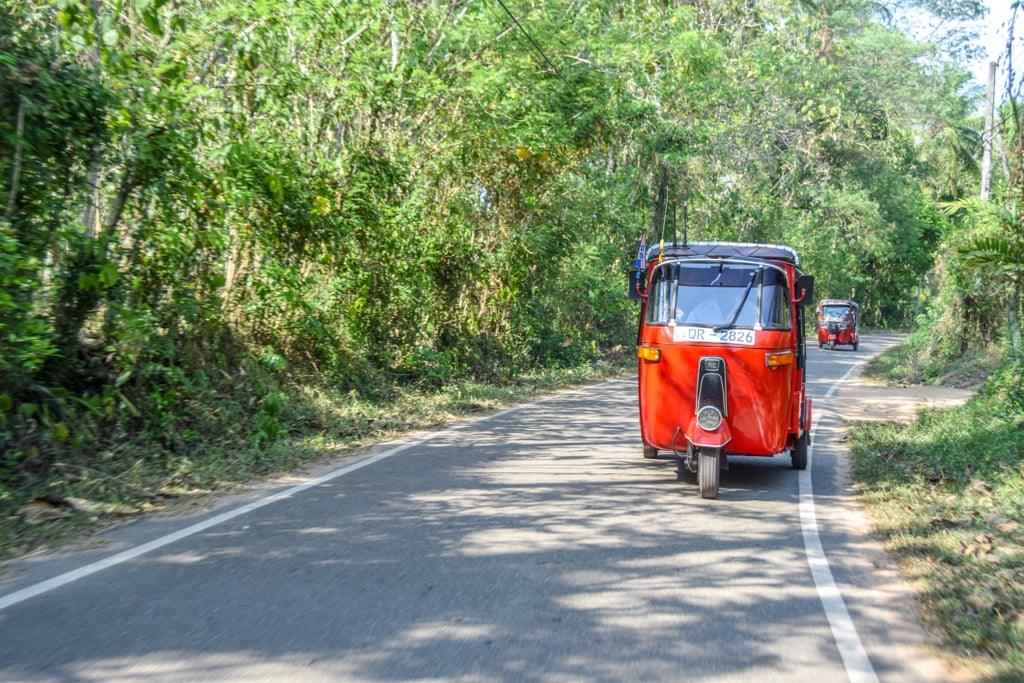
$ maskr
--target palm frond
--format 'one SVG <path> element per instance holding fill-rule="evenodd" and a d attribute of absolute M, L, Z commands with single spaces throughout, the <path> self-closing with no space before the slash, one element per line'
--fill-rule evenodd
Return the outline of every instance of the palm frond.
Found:
<path fill-rule="evenodd" d="M 963 247 L 959 251 L 966 266 L 980 269 L 992 274 L 1005 273 L 1014 273 L 1024 271 L 1024 246 L 1002 237 L 982 237 Z"/>

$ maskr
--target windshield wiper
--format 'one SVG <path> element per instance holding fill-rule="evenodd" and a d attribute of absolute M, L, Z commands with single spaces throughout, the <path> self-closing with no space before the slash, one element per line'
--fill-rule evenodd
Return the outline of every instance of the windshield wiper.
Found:
<path fill-rule="evenodd" d="M 714 327 L 713 330 L 716 333 L 726 329 L 732 328 L 735 324 L 743 308 L 756 278 L 761 269 L 757 271 L 751 271 L 750 275 L 750 279 L 746 287 L 742 297 L 726 323 Z"/>

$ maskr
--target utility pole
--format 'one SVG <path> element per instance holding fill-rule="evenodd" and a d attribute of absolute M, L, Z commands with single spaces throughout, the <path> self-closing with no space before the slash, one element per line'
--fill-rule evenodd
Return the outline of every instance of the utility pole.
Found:
<path fill-rule="evenodd" d="M 983 134 L 983 154 L 981 184 L 980 199 L 985 200 L 991 199 L 992 181 L 992 150 L 995 127 L 994 122 L 994 113 L 996 66 L 996 62 L 990 62 L 986 104 L 985 128 Z"/>

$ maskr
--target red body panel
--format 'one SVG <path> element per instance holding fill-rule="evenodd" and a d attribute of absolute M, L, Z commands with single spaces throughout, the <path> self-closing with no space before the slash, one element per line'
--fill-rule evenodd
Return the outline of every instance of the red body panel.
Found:
<path fill-rule="evenodd" d="M 843 300 L 823 300 L 818 307 L 818 316 L 817 339 L 819 347 L 831 344 L 838 345 L 850 345 L 856 347 L 859 343 L 858 321 L 859 315 L 859 307 L 854 302 Z M 826 309 L 830 311 L 828 315 L 824 314 Z"/>
<path fill-rule="evenodd" d="M 718 356 L 724 360 L 728 371 L 727 399 L 728 413 L 724 418 L 732 437 L 726 447 L 727 454 L 770 456 L 786 449 L 791 433 L 798 431 L 802 380 L 794 364 L 773 368 L 766 367 L 765 356 L 790 346 L 792 333 L 758 331 L 754 346 L 672 342 L 670 328 L 649 326 L 641 337 L 641 344 L 662 349 L 661 362 L 640 361 L 639 390 L 641 435 L 645 443 L 667 451 L 685 452 L 688 438 L 696 437 L 690 426 L 695 413 L 697 368 L 701 356 Z"/>
<path fill-rule="evenodd" d="M 810 403 L 805 394 L 803 314 L 814 280 L 800 271 L 797 257 L 785 247 L 723 243 L 703 243 L 698 247 L 671 245 L 664 261 L 654 261 L 664 247 L 650 251 L 651 258 L 643 270 L 642 304 L 638 336 L 639 354 L 638 391 L 641 434 L 645 447 L 689 457 L 696 451 L 713 449 L 721 455 L 773 456 L 791 448 L 795 454 L 810 425 Z M 714 424 L 712 407 L 722 415 L 721 425 L 705 431 L 697 423 L 698 408 L 706 412 L 707 425 Z M 700 319 L 696 313 L 705 305 L 724 302 L 719 312 Z"/>
<path fill-rule="evenodd" d="M 818 341 L 819 345 L 823 345 L 833 341 L 838 345 L 852 345 L 858 341 L 857 333 L 850 322 L 848 327 L 842 328 L 836 332 L 830 333 L 828 329 L 823 325 L 819 325 L 818 330 Z"/>

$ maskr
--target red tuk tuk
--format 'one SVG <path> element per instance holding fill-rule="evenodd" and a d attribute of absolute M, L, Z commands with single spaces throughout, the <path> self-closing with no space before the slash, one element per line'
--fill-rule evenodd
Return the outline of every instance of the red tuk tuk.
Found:
<path fill-rule="evenodd" d="M 789 449 L 793 469 L 806 469 L 812 405 L 805 391 L 804 307 L 812 301 L 813 277 L 802 273 L 797 253 L 787 246 L 728 242 L 676 242 L 650 247 L 631 274 L 630 297 L 641 302 L 638 342 L 640 428 L 645 457 L 678 460 L 678 466 L 696 474 L 700 497 L 717 498 L 721 471 L 728 469 L 728 455 L 774 456 Z"/>
<path fill-rule="evenodd" d="M 820 349 L 827 345 L 830 350 L 834 349 L 836 345 L 852 345 L 853 351 L 857 350 L 859 342 L 859 305 L 851 300 L 825 299 L 818 304 L 818 329 L 817 336 Z"/>

